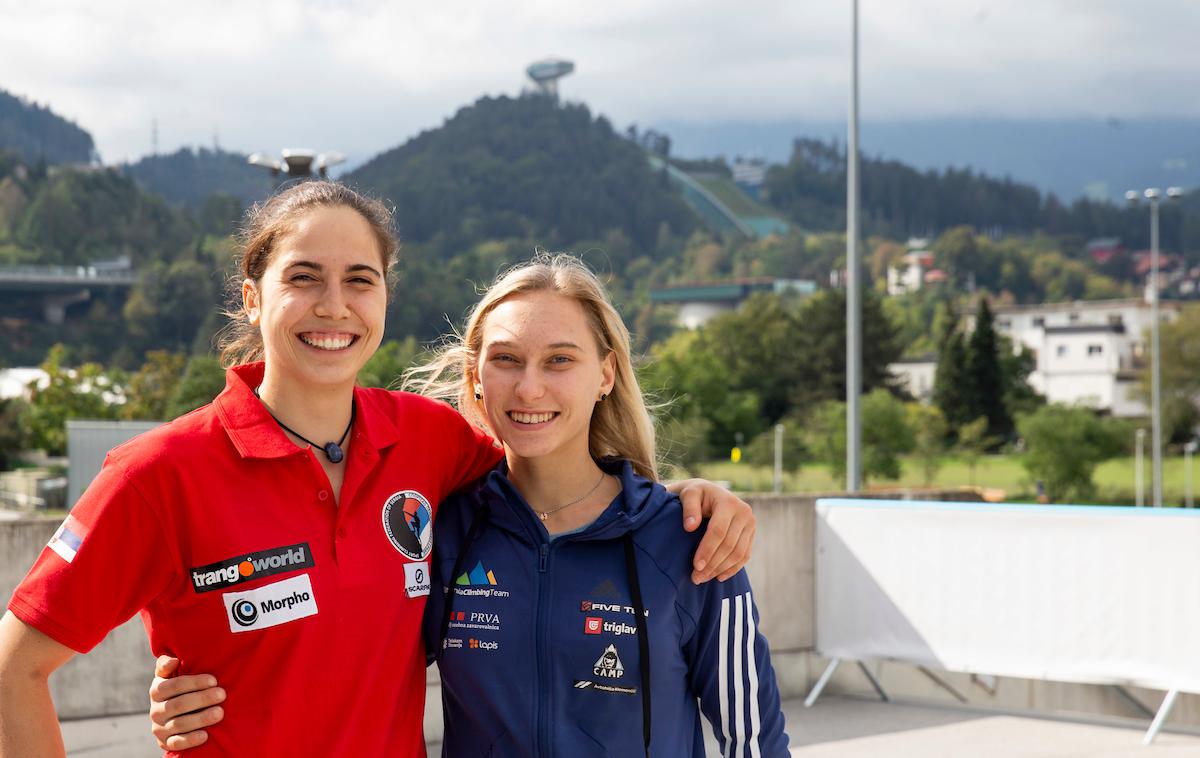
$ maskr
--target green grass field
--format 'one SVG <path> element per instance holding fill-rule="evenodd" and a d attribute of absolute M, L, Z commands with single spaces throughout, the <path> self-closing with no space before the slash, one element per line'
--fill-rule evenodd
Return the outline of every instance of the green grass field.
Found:
<path fill-rule="evenodd" d="M 1011 502 L 1029 502 L 1035 499 L 1035 487 L 1016 456 L 985 456 L 979 460 L 973 478 L 966 462 L 950 457 L 945 458 L 930 486 L 940 488 L 975 487 L 1002 490 L 1004 499 Z M 714 462 L 699 465 L 690 473 L 709 479 L 729 482 L 739 492 L 770 492 L 773 488 L 773 473 L 770 467 L 742 463 Z M 1097 503 L 1135 503 L 1135 462 L 1133 458 L 1117 458 L 1098 466 L 1094 476 Z M 836 492 L 843 488 L 842 482 L 833 478 L 827 466 L 814 463 L 802 466 L 799 471 L 784 472 L 784 492 Z M 1183 457 L 1169 457 L 1164 460 L 1164 505 L 1182 505 L 1186 484 Z M 896 481 L 870 480 L 867 484 L 868 489 L 925 486 L 918 462 L 912 459 L 904 459 L 902 477 Z M 1193 485 L 1196 498 L 1200 501 L 1200 461 L 1193 460 Z M 1151 501 L 1150 486 L 1151 465 L 1148 456 L 1145 464 L 1146 502 Z"/>

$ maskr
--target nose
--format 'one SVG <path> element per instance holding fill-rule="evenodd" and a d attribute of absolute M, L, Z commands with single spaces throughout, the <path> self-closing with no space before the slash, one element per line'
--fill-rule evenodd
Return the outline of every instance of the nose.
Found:
<path fill-rule="evenodd" d="M 545 386 L 538 366 L 529 364 L 525 366 L 515 387 L 515 393 L 518 399 L 526 402 L 536 400 L 544 394 Z"/>
<path fill-rule="evenodd" d="M 339 284 L 335 283 L 330 283 L 325 285 L 314 309 L 315 315 L 336 319 L 344 318 L 348 314 L 347 300 Z"/>

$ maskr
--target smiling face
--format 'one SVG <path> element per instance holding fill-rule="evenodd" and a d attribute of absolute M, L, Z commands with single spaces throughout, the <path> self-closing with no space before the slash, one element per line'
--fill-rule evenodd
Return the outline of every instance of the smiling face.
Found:
<path fill-rule="evenodd" d="M 288 383 L 317 388 L 353 384 L 359 370 L 378 347 L 382 337 L 387 298 L 382 255 L 370 225 L 358 212 L 342 206 L 319 206 L 305 212 L 276 244 L 269 263 L 259 282 L 247 279 L 242 285 L 246 316 L 261 331 L 268 373 Z"/>
<path fill-rule="evenodd" d="M 601 395 L 612 392 L 614 377 L 614 357 L 610 354 L 602 358 L 583 306 L 577 300 L 547 291 L 517 294 L 501 302 L 486 316 L 482 330 L 482 343 L 474 377 L 477 391 L 482 391 L 484 409 L 491 431 L 504 444 L 507 455 L 531 460 L 553 458 L 569 465 L 579 456 L 588 456 L 588 439 L 592 412 Z"/>

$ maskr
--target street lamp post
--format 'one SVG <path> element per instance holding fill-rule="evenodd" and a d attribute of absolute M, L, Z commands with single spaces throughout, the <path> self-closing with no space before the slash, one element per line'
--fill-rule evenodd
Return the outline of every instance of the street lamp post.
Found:
<path fill-rule="evenodd" d="M 861 371 L 862 366 L 861 281 L 861 252 L 859 248 L 859 223 L 858 72 L 858 0 L 852 0 L 851 57 L 851 78 L 847 154 L 847 257 L 846 261 L 847 313 L 846 380 L 847 412 L 846 416 L 847 432 L 846 439 L 847 449 L 846 484 L 848 492 L 857 492 L 862 486 L 860 398 L 862 388 Z"/>
<path fill-rule="evenodd" d="M 1144 462 L 1145 432 L 1145 428 L 1137 428 L 1135 436 L 1135 499 L 1137 508 L 1143 507 L 1145 491 L 1144 484 Z"/>
<path fill-rule="evenodd" d="M 1152 330 L 1152 354 L 1151 358 L 1152 380 L 1152 470 L 1153 507 L 1163 507 L 1162 419 L 1161 398 L 1160 323 L 1160 315 L 1159 206 L 1161 191 L 1157 188 L 1148 188 L 1141 194 L 1149 201 L 1151 212 L 1151 280 L 1150 287 Z M 1179 187 L 1169 187 L 1167 191 L 1168 198 L 1175 199 L 1183 195 Z M 1126 199 L 1135 205 L 1140 194 L 1132 190 L 1125 193 Z"/>
<path fill-rule="evenodd" d="M 1186 444 L 1184 449 L 1185 453 L 1185 507 L 1190 508 L 1194 508 L 1192 470 L 1192 464 L 1193 456 L 1196 451 L 1199 443 L 1193 439 Z"/>

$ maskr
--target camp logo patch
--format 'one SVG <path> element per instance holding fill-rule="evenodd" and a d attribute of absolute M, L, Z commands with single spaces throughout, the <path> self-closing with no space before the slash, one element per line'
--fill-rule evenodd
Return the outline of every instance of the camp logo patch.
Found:
<path fill-rule="evenodd" d="M 396 493 L 389 497 L 382 508 L 382 521 L 384 530 L 391 544 L 402 554 L 411 560 L 422 561 L 429 557 L 432 547 L 432 510 L 428 501 L 421 493 L 411 490 L 405 490 Z"/>

